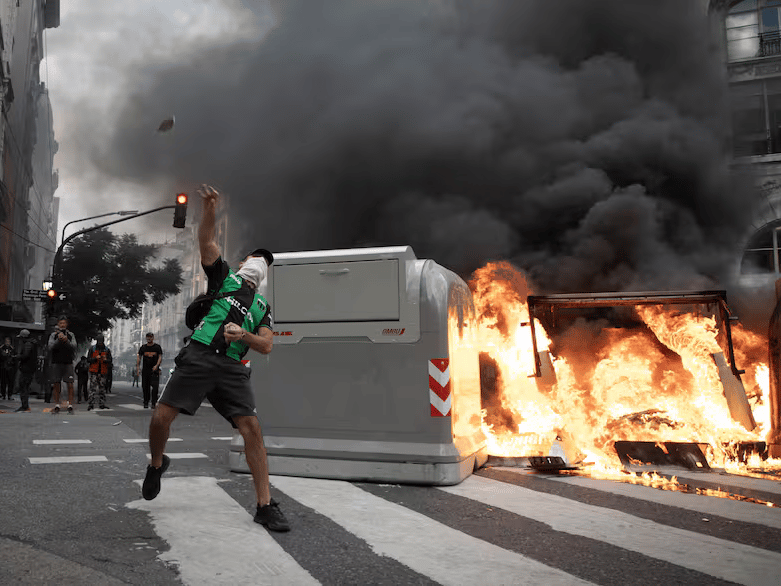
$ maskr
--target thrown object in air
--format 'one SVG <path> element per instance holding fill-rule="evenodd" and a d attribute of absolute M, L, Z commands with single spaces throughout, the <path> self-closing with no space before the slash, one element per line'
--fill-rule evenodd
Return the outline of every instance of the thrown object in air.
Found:
<path fill-rule="evenodd" d="M 161 133 L 170 131 L 174 127 L 175 121 L 175 116 L 171 114 L 171 116 L 162 121 L 158 127 L 156 131 Z"/>

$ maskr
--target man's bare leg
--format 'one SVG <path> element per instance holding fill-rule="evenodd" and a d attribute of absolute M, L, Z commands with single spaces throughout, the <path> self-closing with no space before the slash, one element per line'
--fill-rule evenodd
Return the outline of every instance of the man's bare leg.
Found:
<path fill-rule="evenodd" d="M 73 382 L 69 382 L 67 383 L 68 387 L 68 404 L 72 405 L 74 402 L 74 384 Z"/>
<path fill-rule="evenodd" d="M 60 387 L 61 383 L 56 381 L 53 385 L 53 401 L 55 405 L 59 405 L 60 401 Z"/>
<path fill-rule="evenodd" d="M 169 435 L 171 425 L 179 413 L 179 409 L 175 408 L 164 403 L 158 403 L 152 414 L 149 430 L 149 442 L 151 458 L 151 465 L 156 468 L 162 467 L 162 458 Z"/>
<path fill-rule="evenodd" d="M 252 474 L 258 504 L 262 506 L 268 505 L 271 499 L 270 492 L 267 457 L 260 425 L 256 416 L 235 416 L 233 418 L 244 440 L 245 454 L 246 460 Z"/>

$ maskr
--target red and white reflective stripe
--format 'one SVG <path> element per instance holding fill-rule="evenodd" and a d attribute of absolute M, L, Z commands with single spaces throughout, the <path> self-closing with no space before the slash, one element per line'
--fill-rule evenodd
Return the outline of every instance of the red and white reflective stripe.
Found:
<path fill-rule="evenodd" d="M 433 359 L 429 361 L 429 376 L 430 404 L 431 406 L 430 413 L 432 417 L 441 417 L 450 416 L 451 412 L 451 391 L 450 380 L 449 359 Z"/>
<path fill-rule="evenodd" d="M 248 359 L 242 359 L 241 362 L 245 367 L 250 368 L 250 360 Z"/>

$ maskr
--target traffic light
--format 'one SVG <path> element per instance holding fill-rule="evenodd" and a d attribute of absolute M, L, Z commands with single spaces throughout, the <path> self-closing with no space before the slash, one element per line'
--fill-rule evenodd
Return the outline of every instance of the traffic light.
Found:
<path fill-rule="evenodd" d="M 184 193 L 178 193 L 176 199 L 176 203 L 173 223 L 173 227 L 178 228 L 185 228 L 188 196 Z"/>
<path fill-rule="evenodd" d="M 47 296 L 49 302 L 53 302 L 57 296 L 56 292 L 53 288 L 49 288 L 46 292 L 46 296 Z"/>

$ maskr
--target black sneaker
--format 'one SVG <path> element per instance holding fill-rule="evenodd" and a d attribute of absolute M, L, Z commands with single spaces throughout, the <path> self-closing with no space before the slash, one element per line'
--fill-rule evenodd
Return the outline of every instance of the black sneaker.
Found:
<path fill-rule="evenodd" d="M 31 412 L 31 408 L 25 406 L 21 406 L 14 411 L 16 412 Z"/>
<path fill-rule="evenodd" d="M 280 509 L 278 503 L 272 499 L 268 505 L 262 507 L 258 505 L 253 521 L 262 525 L 271 531 L 286 532 L 290 530 L 289 523 Z"/>
<path fill-rule="evenodd" d="M 106 405 L 100 405 L 99 409 L 108 409 L 110 408 Z"/>
<path fill-rule="evenodd" d="M 152 500 L 159 494 L 161 486 L 161 475 L 168 469 L 170 462 L 170 458 L 164 454 L 162 457 L 162 464 L 160 468 L 156 468 L 148 464 L 146 475 L 142 487 L 142 495 L 145 500 Z"/>
<path fill-rule="evenodd" d="M 53 408 L 52 410 L 55 414 L 60 412 L 60 408 L 59 404 L 56 404 Z"/>
<path fill-rule="evenodd" d="M 94 409 L 94 405 L 92 405 L 90 404 L 87 409 L 87 411 L 90 411 Z"/>
<path fill-rule="evenodd" d="M 72 414 L 74 410 L 72 405 L 70 404 L 68 404 L 67 409 L 68 413 Z"/>

